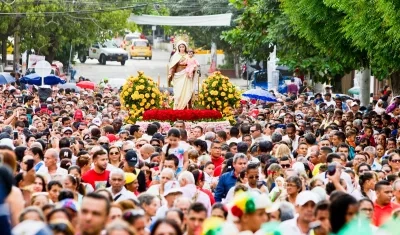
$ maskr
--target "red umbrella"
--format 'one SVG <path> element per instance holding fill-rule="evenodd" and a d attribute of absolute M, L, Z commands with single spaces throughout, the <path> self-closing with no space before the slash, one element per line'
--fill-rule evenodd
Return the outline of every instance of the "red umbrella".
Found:
<path fill-rule="evenodd" d="M 96 85 L 94 82 L 86 81 L 82 81 L 78 83 L 75 85 L 83 89 L 87 89 L 94 90 L 94 89 Z"/>

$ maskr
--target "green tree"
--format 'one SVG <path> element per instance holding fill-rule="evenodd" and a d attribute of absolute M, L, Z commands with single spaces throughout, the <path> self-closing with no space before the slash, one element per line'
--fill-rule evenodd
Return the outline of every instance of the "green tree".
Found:
<path fill-rule="evenodd" d="M 22 17 L 18 17 L 13 13 L 20 12 L 24 12 L 31 8 L 31 4 L 25 4 L 29 1 L 23 0 L 16 4 L 10 4 L 4 1 L 0 1 L 0 13 L 3 15 L 0 15 L 0 42 L 2 46 L 1 49 L 0 54 L 5 55 L 7 54 L 7 43 L 8 37 L 14 36 L 14 33 L 17 31 L 18 27 L 23 19 Z M 2 56 L 2 63 L 6 63 L 6 56 Z"/>
<path fill-rule="evenodd" d="M 21 25 L 21 35 L 23 36 L 25 48 L 34 48 L 37 54 L 46 55 L 46 59 L 50 62 L 54 60 L 57 53 L 66 45 L 86 45 L 95 41 L 109 39 L 113 37 L 116 33 L 124 30 L 127 24 L 127 20 L 132 10 L 114 10 L 120 6 L 106 4 L 100 1 L 89 4 L 83 3 L 73 4 L 69 1 L 57 0 L 59 1 L 45 2 L 40 2 L 37 7 L 29 11 Z M 62 12 L 59 14 L 45 12 Z"/>
<path fill-rule="evenodd" d="M 279 64 L 288 66 L 292 71 L 297 70 L 301 73 L 310 74 L 314 81 L 318 81 L 325 82 L 332 78 L 341 77 L 346 71 L 350 71 L 350 67 L 339 61 L 327 50 L 322 50 L 314 45 L 304 37 L 300 35 L 296 29 L 291 23 L 288 16 L 282 11 L 282 7 L 280 2 L 273 0 L 255 0 L 249 1 L 231 0 L 231 4 L 235 6 L 242 13 L 235 22 L 237 26 L 231 30 L 224 32 L 222 38 L 237 48 L 240 52 L 242 57 L 248 60 L 267 60 L 271 51 L 276 45 Z"/>
<path fill-rule="evenodd" d="M 274 21 L 274 18 L 280 14 L 279 9 L 279 1 L 263 0 L 252 1 L 234 0 L 230 0 L 232 5 L 242 12 L 235 21 L 237 26 L 232 30 L 223 32 L 222 39 L 226 41 L 230 44 L 241 45 L 241 56 L 249 60 L 266 61 L 274 48 L 273 39 L 268 36 L 268 29 Z"/>

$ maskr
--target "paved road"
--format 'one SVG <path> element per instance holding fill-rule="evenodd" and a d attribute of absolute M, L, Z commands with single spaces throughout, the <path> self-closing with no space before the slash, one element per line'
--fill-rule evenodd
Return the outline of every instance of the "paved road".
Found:
<path fill-rule="evenodd" d="M 145 74 L 151 77 L 155 81 L 157 81 L 159 76 L 160 78 L 161 86 L 167 86 L 167 66 L 170 55 L 169 52 L 158 50 L 153 51 L 153 56 L 152 60 L 147 60 L 140 58 L 131 59 L 126 62 L 125 66 L 121 66 L 119 62 L 115 62 L 107 61 L 107 65 L 100 65 L 97 60 L 88 59 L 83 65 L 76 59 L 77 62 L 75 68 L 77 71 L 76 79 L 80 76 L 87 78 L 97 83 L 104 78 L 109 78 L 112 83 L 112 78 L 127 78 L 132 75 L 134 76 L 137 75 L 137 71 L 144 71 Z M 233 83 L 237 85 L 242 87 L 246 85 L 246 81 L 239 79 L 231 79 Z M 209 65 L 202 65 L 201 67 L 203 72 L 201 72 L 205 75 Z"/>

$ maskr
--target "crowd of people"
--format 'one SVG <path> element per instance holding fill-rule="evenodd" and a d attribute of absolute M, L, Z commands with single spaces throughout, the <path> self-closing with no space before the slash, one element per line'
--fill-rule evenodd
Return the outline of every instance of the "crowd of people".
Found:
<path fill-rule="evenodd" d="M 191 125 L 177 120 L 166 133 L 162 133 L 160 122 L 154 122 L 145 127 L 123 123 L 127 114 L 118 100 L 118 90 L 105 86 L 100 90 L 83 90 L 79 92 L 54 87 L 48 97 L 39 96 L 36 90 L 21 90 L 11 85 L 1 86 L 0 105 L 0 227 L 3 234 L 55 234 L 59 235 L 88 234 L 129 235 L 268 234 L 268 225 L 275 224 L 274 231 L 284 235 L 323 234 L 342 234 L 356 220 L 356 229 L 369 229 L 370 234 L 395 234 L 389 224 L 397 219 L 400 211 L 400 163 L 398 129 L 400 110 L 400 97 L 392 97 L 389 87 L 382 91 L 380 99 L 367 106 L 360 107 L 360 100 L 346 100 L 327 91 L 308 98 L 306 94 L 286 97 L 276 94 L 279 102 L 269 103 L 253 100 L 244 100 L 236 111 L 236 123 L 220 131 L 210 123 L 206 126 Z M 211 220 L 219 226 L 205 226 Z"/>

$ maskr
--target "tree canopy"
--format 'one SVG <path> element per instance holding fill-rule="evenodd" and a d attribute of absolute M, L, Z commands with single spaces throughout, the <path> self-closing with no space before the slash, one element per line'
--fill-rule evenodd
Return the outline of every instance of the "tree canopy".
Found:
<path fill-rule="evenodd" d="M 34 49 L 37 54 L 45 55 L 48 61 L 54 60 L 55 56 L 71 45 L 87 45 L 96 41 L 101 41 L 106 39 L 110 39 L 129 28 L 135 28 L 135 25 L 128 24 L 127 20 L 130 14 L 136 10 L 142 10 L 142 7 L 147 5 L 134 0 L 122 1 L 108 1 L 104 0 L 84 1 L 67 1 L 59 0 L 45 1 L 21 0 L 10 4 L 3 2 L 0 3 L 0 37 L 3 41 L 14 34 L 18 29 L 21 40 L 21 46 L 22 50 L 29 49 Z"/>
<path fill-rule="evenodd" d="M 351 65 L 337 59 L 344 56 L 337 51 L 329 50 L 322 46 L 323 42 L 318 40 L 319 35 L 315 32 L 317 39 L 305 33 L 301 35 L 300 30 L 302 25 L 298 26 L 292 22 L 288 14 L 283 10 L 281 2 L 273 0 L 253 0 L 249 1 L 231 0 L 231 4 L 243 12 L 236 20 L 236 27 L 223 33 L 222 38 L 234 46 L 239 47 L 242 57 L 248 60 L 268 60 L 270 53 L 276 45 L 277 49 L 277 56 L 280 60 L 279 63 L 287 66 L 294 70 L 298 70 L 303 73 L 309 73 L 315 80 L 324 81 L 343 74 L 352 68 Z M 322 22 L 317 23 L 314 19 L 308 19 L 308 24 L 314 24 L 316 29 Z M 303 16 L 297 15 L 293 21 L 300 19 Z M 337 39 L 332 39 L 329 43 L 334 44 Z M 352 56 L 348 56 L 349 60 L 355 61 Z M 330 35 L 328 35 L 322 40 L 328 40 Z M 295 14 L 301 14 L 300 10 Z M 306 22 L 303 26 L 307 26 Z"/>

